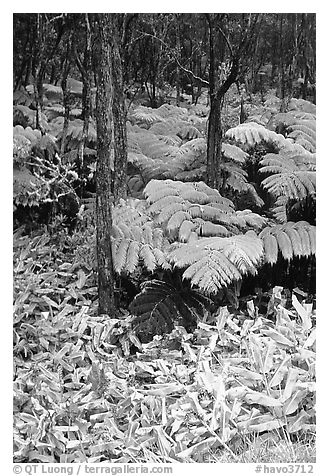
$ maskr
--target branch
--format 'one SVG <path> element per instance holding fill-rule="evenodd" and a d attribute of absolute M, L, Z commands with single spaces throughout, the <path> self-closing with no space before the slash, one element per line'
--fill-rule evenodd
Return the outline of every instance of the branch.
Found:
<path fill-rule="evenodd" d="M 232 47 L 227 37 L 219 25 L 218 28 L 218 29 L 225 41 L 230 51 L 231 56 L 233 57 L 234 55 Z"/>
<path fill-rule="evenodd" d="M 127 35 L 130 24 L 132 20 L 136 17 L 138 17 L 138 13 L 125 13 L 124 16 L 123 29 L 121 39 L 121 46 L 124 47 L 126 46 L 127 39 Z"/>
<path fill-rule="evenodd" d="M 179 67 L 186 73 L 190 75 L 193 79 L 199 82 L 205 86 L 209 87 L 209 82 L 202 78 L 196 75 L 190 70 L 184 67 L 180 62 L 177 57 L 173 52 L 170 46 L 161 39 L 153 35 L 148 33 L 144 33 L 144 36 L 148 36 L 153 38 L 162 43 L 166 48 L 170 50 L 171 55 L 176 62 Z"/>

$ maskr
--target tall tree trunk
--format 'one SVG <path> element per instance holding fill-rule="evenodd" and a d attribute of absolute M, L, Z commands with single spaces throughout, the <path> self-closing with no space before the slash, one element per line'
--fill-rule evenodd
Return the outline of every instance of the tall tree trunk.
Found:
<path fill-rule="evenodd" d="M 219 64 L 218 47 L 220 42 L 218 37 L 219 19 L 216 14 L 208 14 L 207 18 L 209 27 L 209 59 L 210 63 L 209 72 L 209 87 L 210 109 L 208 124 L 207 151 L 207 182 L 210 187 L 217 188 L 220 182 L 219 171 L 219 164 L 221 159 L 222 139 L 222 131 L 221 112 L 223 105 L 223 95 L 220 94 Z"/>
<path fill-rule="evenodd" d="M 210 187 L 214 188 L 218 188 L 220 184 L 219 167 L 222 151 L 222 127 L 221 116 L 223 101 L 221 98 L 214 94 L 210 94 L 210 110 L 208 124 L 207 160 L 207 182 Z"/>
<path fill-rule="evenodd" d="M 280 97 L 282 100 L 282 104 L 284 103 L 285 93 L 285 81 L 284 60 L 283 39 L 283 14 L 280 14 L 280 26 L 279 24 L 280 32 L 279 50 L 280 52 Z"/>
<path fill-rule="evenodd" d="M 111 32 L 111 74 L 113 89 L 113 95 L 112 108 L 113 116 L 114 138 L 114 179 L 113 188 L 114 202 L 117 203 L 121 198 L 125 199 L 127 196 L 127 158 L 128 154 L 127 149 L 126 109 L 125 98 L 123 83 L 123 72 L 121 52 L 119 46 L 119 37 L 115 14 L 111 14 L 111 22 L 110 26 Z"/>
<path fill-rule="evenodd" d="M 34 48 L 35 48 L 35 60 L 34 83 L 34 90 L 36 102 L 36 129 L 38 129 L 43 133 L 43 129 L 41 121 L 41 118 L 43 106 L 43 74 L 44 70 L 43 65 L 43 59 L 44 37 L 44 20 L 43 15 L 38 13 L 36 19 L 36 32 Z"/>
<path fill-rule="evenodd" d="M 60 147 L 60 152 L 62 156 L 65 152 L 66 138 L 69 126 L 70 104 L 70 93 L 67 88 L 67 81 L 70 68 L 70 54 L 71 34 L 68 41 L 67 46 L 66 54 L 63 66 L 63 70 L 61 82 L 61 85 L 63 92 L 64 118 L 62 135 Z"/>
<path fill-rule="evenodd" d="M 176 43 L 176 47 L 177 57 L 180 62 L 181 60 L 181 51 L 180 30 L 180 14 L 177 14 L 176 17 L 175 39 Z M 179 108 L 180 105 L 181 85 L 181 74 L 179 65 L 177 63 L 176 70 L 176 104 Z"/>
<path fill-rule="evenodd" d="M 96 181 L 96 224 L 97 230 L 96 234 L 97 244 L 98 281 L 99 313 L 112 316 L 116 314 L 114 292 L 114 276 L 111 243 L 112 214 L 111 207 L 113 200 L 111 193 L 111 180 L 112 176 L 110 162 L 110 152 L 112 135 L 111 124 L 112 120 L 111 107 L 111 98 L 113 93 L 110 70 L 111 66 L 110 52 L 111 44 L 110 36 L 111 32 L 109 27 L 110 21 L 109 14 L 97 14 L 98 25 L 97 38 L 98 42 L 97 73 L 96 117 L 97 127 L 97 158 Z"/>
<path fill-rule="evenodd" d="M 88 14 L 86 12 L 85 17 L 85 23 L 86 33 L 84 58 L 82 63 L 76 50 L 75 51 L 76 61 L 82 77 L 83 86 L 82 93 L 82 109 L 83 127 L 81 139 L 78 148 L 78 169 L 82 174 L 84 161 L 84 150 L 88 136 L 90 119 L 92 106 L 91 101 L 92 68 L 92 45 L 91 28 Z M 79 193 L 83 194 L 83 183 Z"/>

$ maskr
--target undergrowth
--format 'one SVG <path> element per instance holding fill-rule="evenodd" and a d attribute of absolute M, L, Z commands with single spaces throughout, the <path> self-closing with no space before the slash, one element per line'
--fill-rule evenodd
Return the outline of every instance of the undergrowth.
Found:
<path fill-rule="evenodd" d="M 45 234 L 26 237 L 18 231 L 15 236 L 14 398 L 14 462 L 62 462 L 237 462 L 274 461 L 279 462 L 314 461 L 313 452 L 305 450 L 305 444 L 314 441 L 315 425 L 314 395 L 315 391 L 315 312 L 310 304 L 305 304 L 297 290 L 290 301 L 285 300 L 282 288 L 274 288 L 265 313 L 260 313 L 253 300 L 247 301 L 244 309 L 233 312 L 224 306 L 204 315 L 192 333 L 177 325 L 168 336 L 157 336 L 147 344 L 141 344 L 134 331 L 134 319 L 127 313 L 120 318 L 97 315 L 95 281 L 92 270 L 84 269 L 75 261 L 67 240 Z"/>

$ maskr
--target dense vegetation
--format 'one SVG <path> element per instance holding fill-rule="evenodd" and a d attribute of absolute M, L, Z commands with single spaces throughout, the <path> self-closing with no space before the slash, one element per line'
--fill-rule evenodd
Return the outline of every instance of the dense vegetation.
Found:
<path fill-rule="evenodd" d="M 314 16 L 310 14 L 15 14 L 14 19 L 14 306 L 14 457 L 16 462 L 115 462 L 314 461 L 315 418 L 315 174 L 316 130 Z"/>

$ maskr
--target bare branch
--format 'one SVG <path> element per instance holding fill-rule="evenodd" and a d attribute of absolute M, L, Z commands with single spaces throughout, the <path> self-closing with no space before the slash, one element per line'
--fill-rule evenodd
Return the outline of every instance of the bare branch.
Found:
<path fill-rule="evenodd" d="M 195 80 L 208 87 L 209 86 L 209 82 L 202 78 L 196 75 L 190 70 L 186 68 L 181 64 L 176 55 L 172 50 L 172 48 L 165 42 L 161 39 L 157 37 L 154 35 L 148 33 L 144 33 L 144 36 L 152 37 L 161 43 L 169 50 L 172 57 L 176 62 L 179 67 L 180 68 L 187 74 L 189 75 Z"/>

